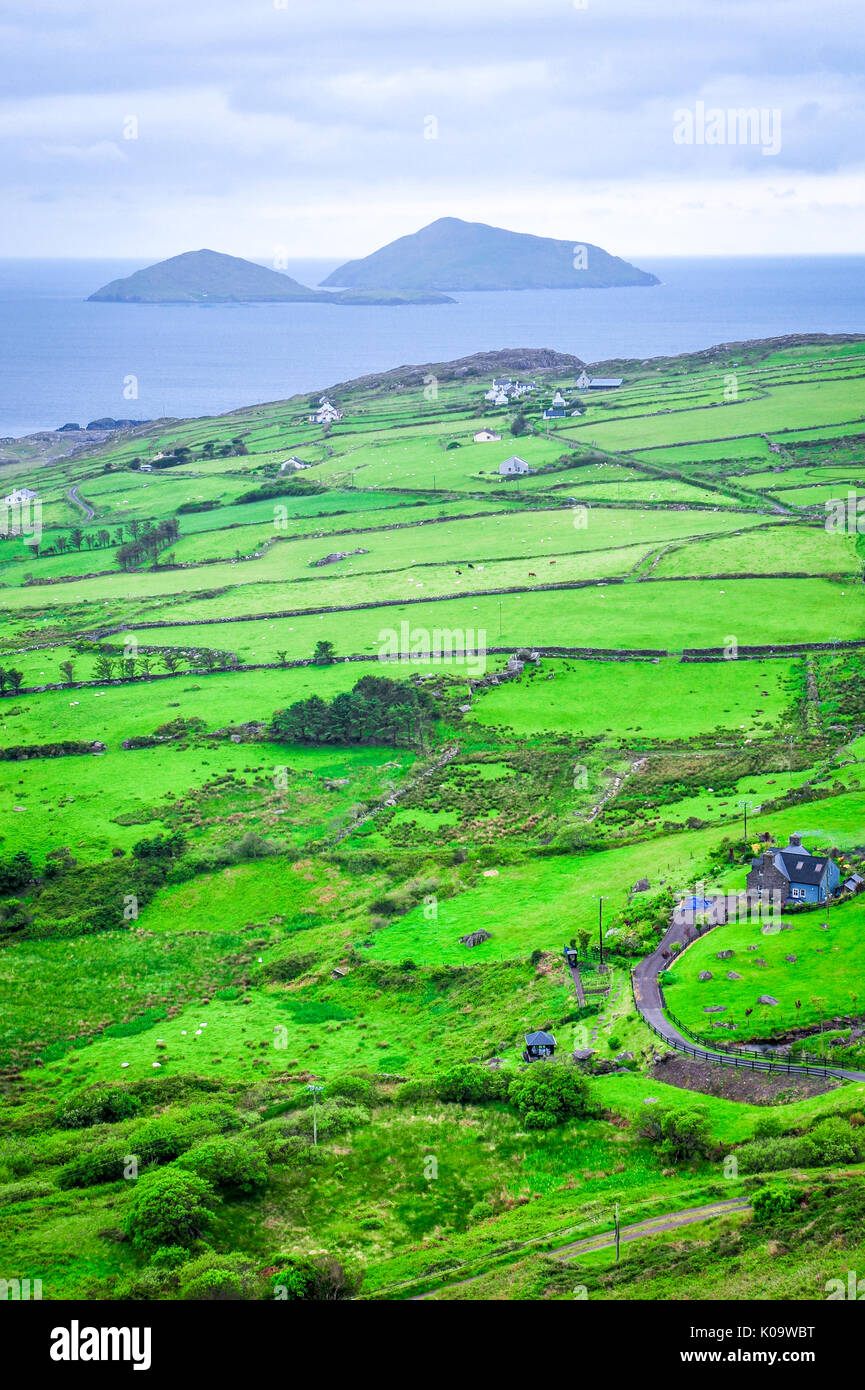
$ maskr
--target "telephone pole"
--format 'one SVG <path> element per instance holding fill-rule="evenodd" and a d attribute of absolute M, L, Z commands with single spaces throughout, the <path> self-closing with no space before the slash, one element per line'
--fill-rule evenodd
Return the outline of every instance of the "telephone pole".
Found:
<path fill-rule="evenodd" d="M 603 953 L 603 903 L 609 895 L 597 895 L 599 907 L 598 918 L 599 956 L 599 969 L 603 969 L 604 960 Z"/>

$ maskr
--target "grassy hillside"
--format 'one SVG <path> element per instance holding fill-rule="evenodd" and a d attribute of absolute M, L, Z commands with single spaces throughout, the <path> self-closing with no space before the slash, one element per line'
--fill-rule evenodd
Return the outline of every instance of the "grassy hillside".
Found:
<path fill-rule="evenodd" d="M 629 971 L 657 945 L 681 892 L 741 890 L 755 849 L 796 832 L 865 877 L 865 624 L 860 536 L 826 529 L 827 502 L 861 486 L 863 343 L 845 338 L 734 345 L 670 360 L 600 364 L 623 388 L 580 395 L 573 362 L 553 354 L 440 364 L 432 400 L 420 367 L 330 388 L 344 418 L 331 427 L 310 426 L 307 397 L 209 419 L 160 423 L 44 466 L 16 463 L 15 478 L 43 500 L 42 536 L 0 538 L 5 623 L 0 654 L 0 1196 L 4 1277 L 42 1278 L 45 1298 L 270 1298 L 272 1277 L 331 1280 L 362 1298 L 535 1299 L 746 1298 L 807 1300 L 859 1257 L 865 1082 L 721 1068 L 667 1050 L 635 1011 Z M 742 921 L 713 929 L 669 964 L 665 1004 L 689 1031 L 865 1074 L 861 896 L 789 916 L 789 932 Z M 135 1213 L 163 1186 L 200 1194 L 194 1221 L 151 1238 Z M 499 370 L 536 380 L 521 406 L 491 407 L 484 395 Z M 525 1067 L 525 1033 L 553 1031 L 557 1057 Z M 632 1233 L 616 1266 L 606 1243 L 616 1207 Z M 579 945 L 583 1004 L 560 956 L 568 941 Z M 542 420 L 556 388 L 582 416 Z M 507 482 L 497 467 L 517 451 L 533 471 Z M 700 1206 L 700 1224 L 679 1228 L 680 1214 Z M 765 1188 L 787 1194 L 765 1211 Z M 475 444 L 483 425 L 503 438 Z"/>

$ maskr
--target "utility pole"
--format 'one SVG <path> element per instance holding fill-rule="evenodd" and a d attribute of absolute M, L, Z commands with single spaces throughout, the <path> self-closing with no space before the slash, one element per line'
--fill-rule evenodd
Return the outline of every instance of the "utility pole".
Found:
<path fill-rule="evenodd" d="M 501 640 L 502 634 L 502 601 L 500 598 L 498 601 L 499 615 L 499 630 L 498 635 Z"/>
<path fill-rule="evenodd" d="M 306 1088 L 313 1096 L 313 1138 L 314 1146 L 317 1146 L 317 1096 L 323 1089 L 322 1085 L 309 1084 Z"/>
<path fill-rule="evenodd" d="M 747 823 L 748 809 L 754 806 L 753 800 L 743 799 L 738 800 L 738 805 L 743 809 L 744 825 L 744 839 L 746 843 L 748 838 L 747 829 Z"/>
<path fill-rule="evenodd" d="M 616 1263 L 619 1264 L 620 1252 L 620 1234 L 619 1211 L 619 1202 L 615 1203 L 615 1237 Z"/>

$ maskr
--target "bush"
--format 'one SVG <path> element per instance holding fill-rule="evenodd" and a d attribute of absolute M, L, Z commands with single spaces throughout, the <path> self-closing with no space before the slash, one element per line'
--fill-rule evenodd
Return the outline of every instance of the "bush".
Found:
<path fill-rule="evenodd" d="M 504 1075 L 475 1063 L 462 1063 L 451 1067 L 439 1075 L 436 1081 L 436 1093 L 439 1099 L 446 1102 L 455 1102 L 467 1104 L 478 1104 L 505 1099 L 507 1091 L 507 1080 Z"/>
<path fill-rule="evenodd" d="M 266 1186 L 268 1175 L 266 1158 L 262 1149 L 247 1141 L 216 1136 L 196 1145 L 179 1160 L 178 1167 L 195 1173 L 217 1188 L 228 1189 L 240 1192 L 252 1192 Z"/>
<path fill-rule="evenodd" d="M 369 1106 L 374 1105 L 378 1099 L 376 1085 L 369 1077 L 349 1075 L 337 1078 L 328 1084 L 328 1094 L 332 1097 L 340 1097 Z"/>
<path fill-rule="evenodd" d="M 179 1290 L 180 1298 L 187 1301 L 242 1301 L 256 1298 L 259 1291 L 259 1282 L 253 1263 L 241 1254 L 216 1255 L 209 1253 L 185 1265 L 181 1272 Z"/>
<path fill-rule="evenodd" d="M 775 1219 L 795 1209 L 798 1204 L 798 1196 L 791 1189 L 766 1187 L 759 1190 L 755 1195 L 752 1202 L 753 1215 L 755 1223 L 759 1225 L 771 1224 Z"/>
<path fill-rule="evenodd" d="M 370 1121 L 370 1112 L 364 1106 L 336 1099 L 327 1100 L 317 1106 L 317 1133 L 319 1138 L 329 1138 Z M 314 1128 L 314 1110 L 310 1107 L 293 1115 L 286 1125 L 286 1132 L 312 1136 Z"/>
<path fill-rule="evenodd" d="M 395 1101 L 401 1105 L 422 1105 L 437 1099 L 436 1082 L 431 1078 L 411 1080 L 400 1085 L 395 1092 Z"/>
<path fill-rule="evenodd" d="M 519 1112 L 526 1126 L 530 1128 L 550 1128 L 573 1117 L 589 1113 L 589 1087 L 585 1076 L 575 1068 L 554 1062 L 533 1063 L 526 1071 L 513 1079 L 508 1088 L 508 1100 Z"/>
<path fill-rule="evenodd" d="M 126 1119 L 137 1113 L 141 1104 L 140 1099 L 129 1091 L 105 1087 L 100 1087 L 77 1093 L 62 1102 L 55 1115 L 55 1125 L 65 1129 L 74 1129 Z"/>
<path fill-rule="evenodd" d="M 62 1169 L 58 1178 L 59 1186 L 64 1190 L 77 1187 L 87 1187 L 104 1183 L 117 1181 L 123 1178 L 128 1152 L 127 1145 L 112 1143 L 101 1145 L 78 1156 Z"/>
<path fill-rule="evenodd" d="M 351 1267 L 344 1266 L 335 1256 L 322 1254 L 315 1256 L 291 1256 L 281 1263 L 281 1268 L 272 1278 L 271 1283 L 274 1299 L 290 1301 L 336 1301 L 354 1297 L 360 1288 L 363 1275 Z"/>
<path fill-rule="evenodd" d="M 195 1135 L 191 1130 L 168 1118 L 159 1117 L 144 1122 L 135 1128 L 127 1138 L 127 1151 L 136 1155 L 142 1165 L 169 1163 L 187 1150 L 194 1141 Z"/>
<path fill-rule="evenodd" d="M 123 1222 L 124 1231 L 138 1249 L 148 1253 L 167 1245 L 190 1247 L 205 1234 L 210 1225 L 214 1194 L 211 1185 L 196 1174 L 174 1168 L 158 1170 L 141 1176 L 133 1190 Z"/>
<path fill-rule="evenodd" d="M 704 1106 L 686 1103 L 683 1107 L 653 1107 L 653 1113 L 646 1121 L 641 1131 L 643 1136 L 651 1139 L 658 1145 L 661 1156 L 674 1164 L 685 1162 L 708 1153 L 711 1147 L 708 1112 Z"/>
<path fill-rule="evenodd" d="M 311 952 L 282 957 L 264 964 L 260 973 L 265 980 L 277 982 L 288 982 L 308 972 L 313 966 L 317 958 L 316 954 Z"/>
<path fill-rule="evenodd" d="M 861 1162 L 863 1155 L 863 1141 L 859 1134 L 854 1131 L 847 1122 L 840 1117 L 834 1116 L 821 1121 L 804 1137 L 804 1145 L 808 1166 L 832 1166 L 840 1164 Z"/>

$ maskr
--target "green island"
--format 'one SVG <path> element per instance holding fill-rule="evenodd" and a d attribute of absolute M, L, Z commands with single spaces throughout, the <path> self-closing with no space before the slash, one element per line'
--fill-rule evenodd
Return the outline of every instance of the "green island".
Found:
<path fill-rule="evenodd" d="M 865 338 L 814 335 L 731 344 L 676 357 L 588 364 L 555 352 L 516 350 L 390 372 L 216 418 L 135 424 L 57 457 L 7 442 L 3 483 L 21 524 L 0 540 L 3 630 L 0 658 L 0 1192 L 4 1277 L 39 1280 L 48 1299 L 823 1299 L 841 1269 L 865 1269 L 865 626 L 863 538 L 848 499 L 863 484 Z M 766 894 L 788 874 L 780 906 Z"/>

